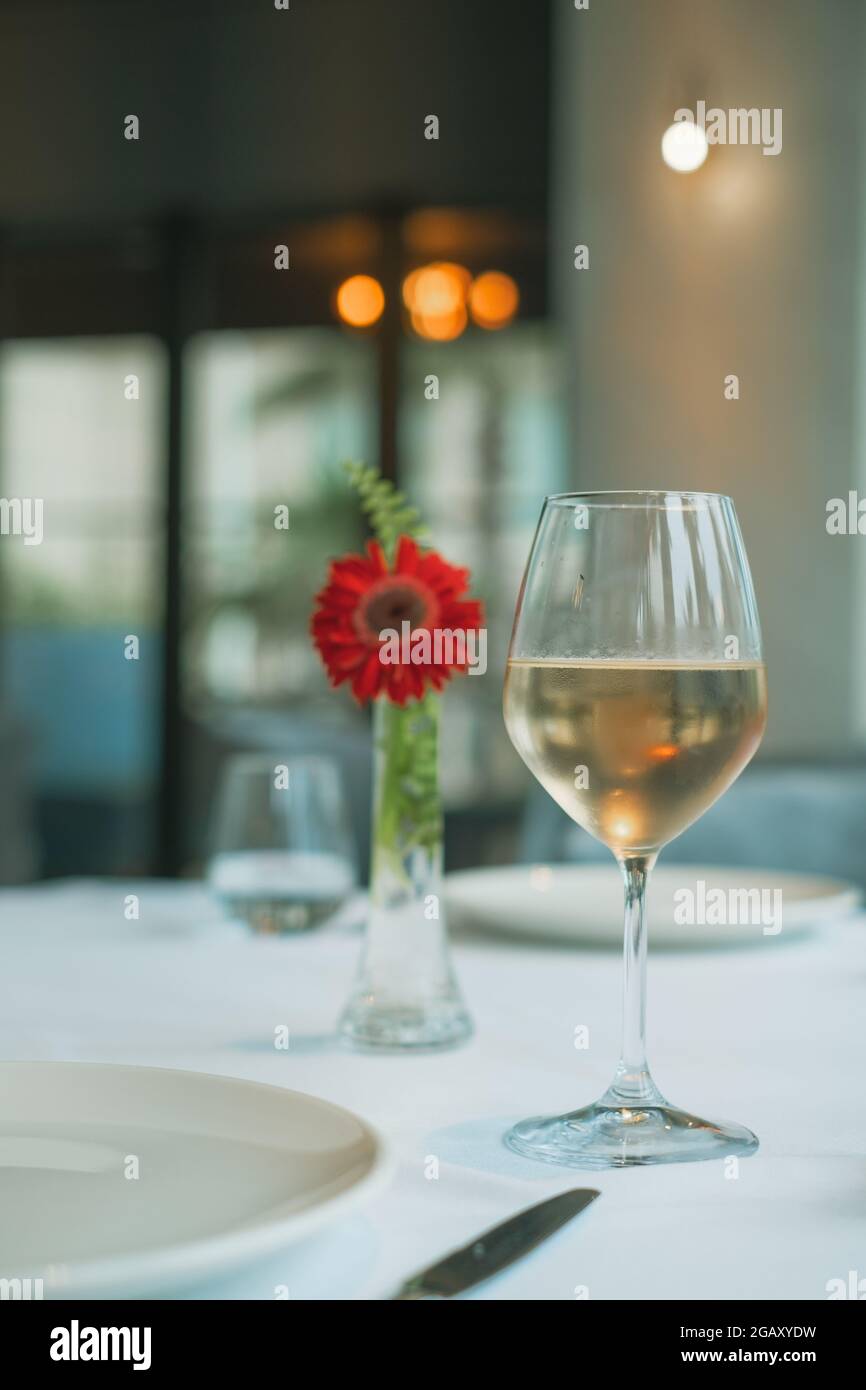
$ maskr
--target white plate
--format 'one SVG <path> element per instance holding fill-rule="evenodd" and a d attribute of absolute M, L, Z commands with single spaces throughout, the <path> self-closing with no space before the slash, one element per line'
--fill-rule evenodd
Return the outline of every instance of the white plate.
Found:
<path fill-rule="evenodd" d="M 847 914 L 855 909 L 862 898 L 857 886 L 828 878 L 795 875 L 779 871 L 660 864 L 652 873 L 648 895 L 649 945 L 681 948 L 769 943 L 791 939 L 821 922 Z M 446 876 L 446 905 L 450 924 L 515 936 L 553 939 L 596 946 L 621 945 L 623 929 L 623 889 L 619 870 L 613 862 L 609 865 L 537 865 L 463 871 Z M 769 894 L 760 903 L 768 909 L 765 918 L 757 923 L 687 925 L 674 918 L 690 900 L 678 895 L 683 888 L 695 894 L 694 903 L 698 908 L 699 881 L 704 884 L 704 903 L 708 908 L 715 900 L 705 895 L 719 888 L 725 893 L 725 916 L 737 913 L 737 900 L 728 898 L 728 890 L 757 889 Z M 774 889 L 781 892 L 781 931 L 775 932 L 774 926 Z"/>
<path fill-rule="evenodd" d="M 44 1296 L 121 1296 L 181 1285 L 228 1271 L 300 1239 L 370 1197 L 386 1179 L 391 1167 L 382 1139 L 359 1117 L 330 1103 L 290 1090 L 212 1075 L 142 1067 L 44 1062 L 0 1063 L 0 1279 L 43 1279 Z"/>

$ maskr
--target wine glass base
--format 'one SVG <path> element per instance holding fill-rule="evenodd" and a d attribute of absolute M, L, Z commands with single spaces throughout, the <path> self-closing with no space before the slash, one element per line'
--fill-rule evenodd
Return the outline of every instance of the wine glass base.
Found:
<path fill-rule="evenodd" d="M 552 1117 L 535 1117 L 519 1122 L 504 1136 L 505 1145 L 522 1156 L 551 1164 L 587 1169 L 712 1160 L 731 1156 L 748 1157 L 758 1149 L 759 1141 L 751 1131 L 740 1125 L 705 1120 L 669 1105 L 659 1098 L 659 1102 L 626 1106 L 599 1102 L 564 1115 Z"/>

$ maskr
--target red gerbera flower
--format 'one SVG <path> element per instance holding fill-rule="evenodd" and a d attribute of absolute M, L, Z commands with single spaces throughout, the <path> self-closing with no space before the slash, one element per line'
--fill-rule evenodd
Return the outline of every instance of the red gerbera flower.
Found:
<path fill-rule="evenodd" d="M 479 600 L 461 598 L 469 582 L 469 570 L 448 565 L 436 551 L 422 551 L 410 537 L 402 536 L 398 541 L 393 568 L 389 570 L 381 544 L 374 540 L 367 543 L 366 555 L 349 555 L 331 563 L 327 584 L 316 597 L 311 626 L 312 636 L 334 687 L 350 679 L 355 698 L 362 704 L 382 693 L 401 706 L 410 698 L 420 698 L 428 684 L 439 690 L 454 673 L 467 670 L 466 648 L 447 636 L 458 632 L 477 644 L 477 630 L 483 625 L 483 608 Z M 396 643 L 382 634 L 399 634 L 401 655 L 395 660 Z"/>

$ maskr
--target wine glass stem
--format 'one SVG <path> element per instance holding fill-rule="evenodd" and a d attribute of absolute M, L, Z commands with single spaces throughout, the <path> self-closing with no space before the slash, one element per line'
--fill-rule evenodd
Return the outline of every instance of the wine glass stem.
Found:
<path fill-rule="evenodd" d="M 620 860 L 625 887 L 623 1029 L 621 1057 L 614 1080 L 605 1098 L 618 1106 L 662 1100 L 650 1075 L 645 1054 L 646 985 L 646 951 L 647 945 L 645 899 L 648 877 L 657 857 L 656 852 L 648 855 L 625 857 Z"/>

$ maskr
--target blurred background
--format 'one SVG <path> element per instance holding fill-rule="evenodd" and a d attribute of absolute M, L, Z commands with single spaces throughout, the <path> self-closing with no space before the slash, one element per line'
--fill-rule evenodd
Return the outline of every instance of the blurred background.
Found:
<path fill-rule="evenodd" d="M 771 719 L 761 764 L 742 792 L 779 830 L 775 859 L 864 876 L 866 692 L 866 538 L 827 535 L 826 502 L 866 488 L 865 12 L 859 0 L 592 0 L 587 11 L 566 0 L 291 0 L 288 11 L 261 0 L 0 1 L 0 335 L 0 494 L 44 498 L 44 543 L 0 537 L 0 881 L 78 874 L 190 874 L 202 866 L 215 785 L 228 753 L 261 748 L 327 752 L 341 762 L 363 857 L 369 786 L 369 723 L 345 693 L 330 692 L 306 634 L 312 598 L 331 558 L 363 543 L 364 528 L 339 466 L 349 456 L 377 463 L 425 511 L 436 546 L 473 570 L 473 588 L 488 604 L 489 673 L 452 684 L 445 705 L 442 757 L 449 867 L 586 853 L 551 802 L 540 803 L 501 726 L 500 685 L 514 601 L 543 494 L 575 488 L 665 487 L 730 492 L 737 503 L 757 588 L 770 671 Z M 669 168 L 659 146 L 676 109 L 707 106 L 783 109 L 783 151 L 769 158 L 757 146 L 716 145 L 693 173 Z M 813 837 L 816 793 L 825 809 L 823 849 Z M 288 533 L 272 526 L 277 505 L 289 507 Z M 138 661 L 122 656 L 128 635 L 140 639 Z M 739 399 L 725 398 L 729 375 L 739 377 Z M 735 839 L 720 857 L 745 859 Z"/>

